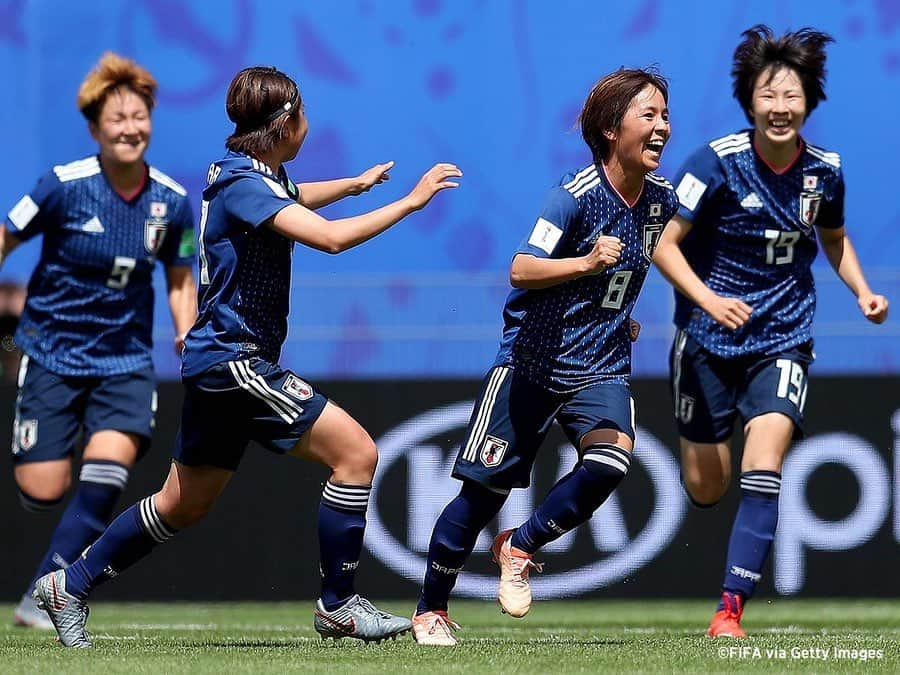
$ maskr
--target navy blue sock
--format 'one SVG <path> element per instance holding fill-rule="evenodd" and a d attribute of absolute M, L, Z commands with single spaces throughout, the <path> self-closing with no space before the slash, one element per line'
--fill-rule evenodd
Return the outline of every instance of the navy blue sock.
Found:
<path fill-rule="evenodd" d="M 778 517 L 778 500 L 781 482 L 781 473 L 770 471 L 748 471 L 740 475 L 741 498 L 729 541 L 723 591 L 739 594 L 745 600 L 751 597 L 761 577 L 762 569 L 770 551 L 775 534 Z M 718 609 L 723 609 L 721 601 Z"/>
<path fill-rule="evenodd" d="M 472 551 L 482 530 L 499 513 L 509 494 L 494 492 L 474 482 L 465 481 L 459 493 L 445 508 L 436 522 L 430 542 L 425 577 L 416 614 L 437 610 L 447 611 L 449 597 L 464 563 Z"/>
<path fill-rule="evenodd" d="M 510 545 L 527 553 L 532 553 L 588 520 L 616 488 L 629 470 L 632 454 L 615 444 L 598 443 L 589 446 L 585 449 L 581 465 L 573 471 L 562 478 L 553 486 L 543 502 L 526 522 L 515 531 L 510 540 Z"/>
<path fill-rule="evenodd" d="M 114 577 L 149 554 L 158 544 L 163 543 L 178 533 L 162 520 L 154 506 L 154 497 L 150 496 L 128 508 L 115 519 L 98 539 L 66 570 L 66 591 L 84 600 L 93 588 Z"/>
<path fill-rule="evenodd" d="M 30 590 L 37 579 L 52 571 L 68 567 L 103 531 L 111 519 L 114 507 L 127 483 L 129 471 L 125 465 L 112 461 L 99 460 L 86 462 L 81 466 L 79 486 L 52 535 L 48 549 L 29 585 Z"/>
<path fill-rule="evenodd" d="M 326 610 L 335 610 L 354 594 L 354 580 L 361 552 L 366 521 L 366 512 L 371 489 L 371 485 L 344 485 L 327 481 L 324 489 L 318 515 L 318 532 L 320 548 L 320 564 L 322 576 L 321 600 Z"/>

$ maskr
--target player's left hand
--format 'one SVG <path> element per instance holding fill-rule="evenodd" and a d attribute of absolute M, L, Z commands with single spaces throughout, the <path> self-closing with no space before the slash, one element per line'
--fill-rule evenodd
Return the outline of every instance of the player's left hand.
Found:
<path fill-rule="evenodd" d="M 641 329 L 641 325 L 638 321 L 634 319 L 629 317 L 629 337 L 632 342 L 636 342 L 638 338 Z"/>
<path fill-rule="evenodd" d="M 871 293 L 867 293 L 859 295 L 858 301 L 859 306 L 865 317 L 870 321 L 876 324 L 881 324 L 887 319 L 889 302 L 884 296 Z"/>
<path fill-rule="evenodd" d="M 390 179 L 389 171 L 394 165 L 393 160 L 386 163 L 376 165 L 368 169 L 358 176 L 354 184 L 351 189 L 351 194 L 356 195 L 369 191 L 375 185 L 380 184 Z"/>

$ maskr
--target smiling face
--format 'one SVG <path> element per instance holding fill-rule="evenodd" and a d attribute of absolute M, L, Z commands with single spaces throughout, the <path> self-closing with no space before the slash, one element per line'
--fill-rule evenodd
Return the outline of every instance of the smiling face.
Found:
<path fill-rule="evenodd" d="M 143 162 L 145 153 L 148 146 L 152 130 L 150 112 L 144 99 L 129 88 L 119 87 L 108 94 L 97 116 L 97 121 L 89 123 L 90 132 L 99 145 L 101 158 L 114 165 L 131 165 Z"/>
<path fill-rule="evenodd" d="M 762 72 L 755 82 L 750 111 L 755 127 L 757 140 L 779 148 L 787 146 L 796 147 L 799 139 L 799 133 L 807 115 L 807 102 L 801 80 L 794 69 L 787 67 L 777 68 L 773 66 Z"/>
<path fill-rule="evenodd" d="M 605 132 L 610 144 L 613 156 L 626 172 L 641 176 L 658 168 L 663 149 L 671 134 L 668 109 L 663 94 L 654 86 L 648 84 L 632 99 L 617 131 Z"/>

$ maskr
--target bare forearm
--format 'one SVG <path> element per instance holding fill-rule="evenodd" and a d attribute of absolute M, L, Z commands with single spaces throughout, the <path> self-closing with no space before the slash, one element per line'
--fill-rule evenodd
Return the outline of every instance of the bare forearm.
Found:
<path fill-rule="evenodd" d="M 845 235 L 832 241 L 823 241 L 823 246 L 827 259 L 837 274 L 853 293 L 858 297 L 862 294 L 871 292 L 863 272 L 854 248 L 849 238 Z"/>
<path fill-rule="evenodd" d="M 690 266 L 680 248 L 676 243 L 661 243 L 657 247 L 654 253 L 653 262 L 665 278 L 684 296 L 700 307 L 704 306 L 713 294 L 709 288 L 697 275 Z"/>
<path fill-rule="evenodd" d="M 20 239 L 11 233 L 10 233 L 6 224 L 0 224 L 0 264 L 1 266 L 7 257 L 20 243 Z"/>
<path fill-rule="evenodd" d="M 545 289 L 581 277 L 588 273 L 584 258 L 564 258 L 560 259 L 540 258 L 530 255 L 521 254 L 516 256 L 510 270 L 510 282 L 513 287 L 525 289 Z"/>
<path fill-rule="evenodd" d="M 358 178 L 344 178 L 332 180 L 296 184 L 300 192 L 299 202 L 307 208 L 314 210 L 335 202 L 343 198 L 361 193 Z"/>
<path fill-rule="evenodd" d="M 196 320 L 197 314 L 197 293 L 193 275 L 189 275 L 176 286 L 170 286 L 168 294 L 168 301 L 176 335 L 182 335 L 188 332 Z"/>

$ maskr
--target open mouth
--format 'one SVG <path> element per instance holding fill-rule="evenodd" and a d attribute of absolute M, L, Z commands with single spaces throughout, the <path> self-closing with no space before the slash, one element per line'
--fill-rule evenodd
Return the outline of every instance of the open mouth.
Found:
<path fill-rule="evenodd" d="M 662 153 L 664 146 L 664 141 L 649 141 L 645 146 L 646 150 L 647 150 L 658 155 Z"/>
<path fill-rule="evenodd" d="M 791 124 L 790 120 L 786 119 L 779 119 L 775 120 L 771 120 L 769 123 L 770 127 L 778 131 L 786 131 L 791 128 Z"/>

